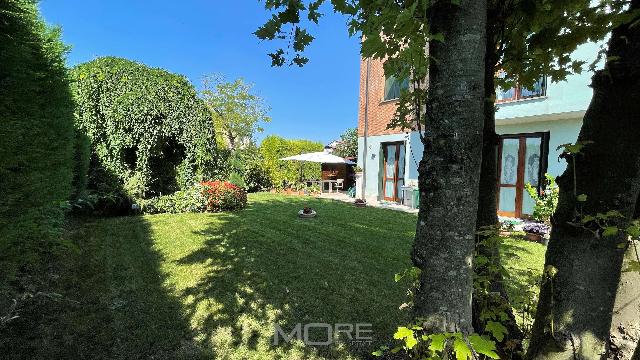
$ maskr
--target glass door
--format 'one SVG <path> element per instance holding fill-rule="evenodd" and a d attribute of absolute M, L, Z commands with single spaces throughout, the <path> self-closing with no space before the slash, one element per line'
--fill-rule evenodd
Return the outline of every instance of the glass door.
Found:
<path fill-rule="evenodd" d="M 389 143 L 383 144 L 383 155 L 384 161 L 382 182 L 383 180 L 383 200 L 398 202 L 402 200 L 402 193 L 401 188 L 404 184 L 405 143 L 402 142 L 398 143 Z"/>
<path fill-rule="evenodd" d="M 499 154 L 498 201 L 498 213 L 503 216 L 516 217 L 522 217 L 533 213 L 534 201 L 525 190 L 525 184 L 529 183 L 539 189 L 541 185 L 541 179 L 546 169 L 546 155 L 548 151 L 548 133 L 534 133 L 530 134 L 506 135 L 502 136 L 499 147 Z"/>

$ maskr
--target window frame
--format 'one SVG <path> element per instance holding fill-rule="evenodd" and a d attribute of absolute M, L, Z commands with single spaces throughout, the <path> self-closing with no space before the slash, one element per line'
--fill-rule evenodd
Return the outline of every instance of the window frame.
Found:
<path fill-rule="evenodd" d="M 504 216 L 521 218 L 530 216 L 530 214 L 524 214 L 522 208 L 524 197 L 524 174 L 526 138 L 540 138 L 540 161 L 538 179 L 539 179 L 537 188 L 538 192 L 545 185 L 546 179 L 544 176 L 548 169 L 549 144 L 550 140 L 550 131 L 545 132 L 520 133 L 512 134 L 499 134 L 499 140 L 497 158 L 497 162 L 496 201 L 496 208 L 499 215 Z M 519 143 L 518 158 L 518 165 L 516 179 L 516 184 L 511 185 L 507 184 L 502 184 L 502 153 L 503 141 L 506 139 L 518 139 Z M 500 189 L 503 187 L 514 187 L 516 191 L 514 212 L 510 212 L 500 211 Z"/>
<path fill-rule="evenodd" d="M 521 86 L 520 84 L 516 83 L 515 86 L 504 90 L 506 91 L 500 91 L 500 87 L 496 87 L 496 97 L 495 104 L 514 102 L 526 100 L 533 99 L 543 98 L 547 96 L 547 86 L 548 84 L 546 76 L 541 76 L 539 81 L 541 82 L 541 90 L 539 94 L 524 96 L 522 94 L 523 89 L 526 90 L 531 90 Z M 510 98 L 497 99 L 498 92 L 505 92 L 513 89 L 514 95 Z"/>
<path fill-rule="evenodd" d="M 399 100 L 401 93 L 403 89 L 409 89 L 409 79 L 407 78 L 400 81 L 394 76 L 392 75 L 389 77 L 385 76 L 384 79 L 384 84 L 382 98 L 382 103 L 387 102 L 393 102 Z M 394 79 L 394 83 L 397 83 L 398 89 L 398 96 L 393 98 L 387 98 L 387 93 L 388 89 L 387 86 L 387 82 L 392 78 Z M 391 88 L 390 86 L 389 89 Z"/>

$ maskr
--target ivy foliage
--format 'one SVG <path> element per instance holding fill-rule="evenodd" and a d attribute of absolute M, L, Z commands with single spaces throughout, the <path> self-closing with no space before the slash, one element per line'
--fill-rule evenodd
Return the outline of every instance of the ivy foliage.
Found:
<path fill-rule="evenodd" d="M 79 65 L 72 70 L 74 81 L 73 88 L 77 103 L 77 124 L 91 140 L 94 160 L 91 173 L 100 172 L 116 179 L 130 197 L 142 198 L 174 192 L 208 176 L 215 167 L 216 157 L 215 133 L 210 113 L 192 85 L 184 76 L 173 74 L 161 69 L 149 67 L 143 64 L 116 57 L 104 57 Z M 93 180 L 89 185 L 94 188 L 100 187 L 99 181 L 105 176 L 89 176 Z"/>
<path fill-rule="evenodd" d="M 287 139 L 274 135 L 270 135 L 263 140 L 260 146 L 260 153 L 263 159 L 263 165 L 272 183 L 276 187 L 280 187 L 298 182 L 300 178 L 301 167 L 305 178 L 320 178 L 321 174 L 321 168 L 319 163 L 303 163 L 295 161 L 282 161 L 281 158 L 305 153 L 322 151 L 324 147 L 321 143 L 307 140 L 299 140 Z"/>
<path fill-rule="evenodd" d="M 32 273 L 38 271 L 39 259 L 56 243 L 64 217 L 60 204 L 69 199 L 72 191 L 74 135 L 73 118 L 73 98 L 70 91 L 65 61 L 66 46 L 61 42 L 59 29 L 47 27 L 39 14 L 34 0 L 2 0 L 0 4 L 0 309 L 10 305 L 2 301 L 10 298 L 3 295 L 4 285 L 10 284 L 21 271 Z"/>

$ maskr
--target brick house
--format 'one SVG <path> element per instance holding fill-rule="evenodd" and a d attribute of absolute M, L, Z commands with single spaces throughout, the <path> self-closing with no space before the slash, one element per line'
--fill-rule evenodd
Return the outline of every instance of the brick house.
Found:
<path fill-rule="evenodd" d="M 581 74 L 571 75 L 562 83 L 552 83 L 544 77 L 531 89 L 515 88 L 497 90 L 496 132 L 501 135 L 499 151 L 499 211 L 501 215 L 519 217 L 532 213 L 533 202 L 524 189 L 526 182 L 538 187 L 546 172 L 556 177 L 563 172 L 566 164 L 558 160 L 559 152 L 556 148 L 561 144 L 575 142 L 581 127 L 583 117 L 592 96 L 590 85 L 591 73 L 586 71 Z M 417 186 L 418 166 L 424 148 L 416 131 L 401 131 L 397 129 L 387 129 L 387 125 L 394 114 L 400 89 L 407 84 L 392 78 L 385 78 L 381 60 L 361 59 L 358 128 L 358 166 L 365 168 L 366 185 L 365 196 L 369 202 L 383 201 L 402 202 L 402 186 Z M 590 63 L 597 53 L 598 45 L 591 43 L 580 46 L 573 55 L 575 59 L 582 59 Z M 367 130 L 365 155 L 365 121 Z M 369 61 L 369 74 L 367 82 L 367 65 Z"/>

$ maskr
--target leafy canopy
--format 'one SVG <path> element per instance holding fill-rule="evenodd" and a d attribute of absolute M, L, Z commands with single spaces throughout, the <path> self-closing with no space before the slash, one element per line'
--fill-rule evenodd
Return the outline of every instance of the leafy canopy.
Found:
<path fill-rule="evenodd" d="M 222 76 L 206 76 L 203 81 L 203 88 L 201 95 L 212 114 L 218 138 L 232 150 L 248 143 L 253 143 L 255 134 L 263 131 L 262 124 L 270 121 L 268 114 L 269 108 L 260 97 L 252 93 L 252 85 L 245 83 L 242 78 L 231 82 L 226 82 Z"/>
<path fill-rule="evenodd" d="M 334 154 L 341 157 L 345 158 L 350 157 L 357 157 L 358 145 L 358 136 L 356 128 L 349 128 L 340 136 L 340 140 L 335 149 Z"/>
<path fill-rule="evenodd" d="M 549 76 L 553 82 L 564 80 L 568 74 L 582 72 L 585 62 L 570 58 L 573 52 L 582 42 L 602 40 L 614 24 L 629 20 L 620 16 L 626 0 L 602 0 L 595 2 L 588 0 L 489 0 L 487 33 L 490 52 L 486 63 L 489 71 L 494 74 L 501 69 L 506 76 L 495 77 L 497 86 L 510 87 L 516 82 L 529 87 L 543 75 Z M 459 7 L 459 1 L 408 0 L 388 2 L 369 0 L 330 0 L 333 11 L 345 15 L 350 36 L 362 36 L 361 55 L 365 58 L 384 60 L 385 75 L 411 79 L 410 88 L 402 92 L 399 99 L 398 108 L 390 127 L 413 128 L 420 130 L 429 114 L 426 87 L 429 66 L 447 66 L 428 56 L 429 41 L 447 41 L 441 33 L 434 33 L 429 29 L 433 21 L 432 8 L 438 6 Z M 292 65 L 302 66 L 308 62 L 303 50 L 315 39 L 305 28 L 308 24 L 319 23 L 326 0 L 267 0 L 264 7 L 273 14 L 271 18 L 254 33 L 257 37 L 264 40 L 288 41 L 287 50 L 280 48 L 270 54 L 273 66 Z"/>

